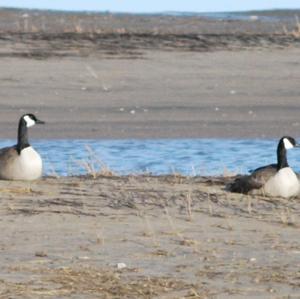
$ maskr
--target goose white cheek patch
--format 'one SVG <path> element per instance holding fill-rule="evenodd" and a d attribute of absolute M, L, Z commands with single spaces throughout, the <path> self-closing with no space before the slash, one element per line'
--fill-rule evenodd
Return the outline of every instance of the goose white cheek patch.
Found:
<path fill-rule="evenodd" d="M 283 140 L 285 148 L 286 149 L 288 150 L 289 149 L 293 148 L 295 146 L 288 140 L 290 139 L 284 138 Z"/>
<path fill-rule="evenodd" d="M 28 116 L 27 114 L 25 117 L 24 115 L 24 120 L 25 120 L 27 128 L 28 127 L 33 127 L 31 126 L 35 125 L 35 121 Z"/>

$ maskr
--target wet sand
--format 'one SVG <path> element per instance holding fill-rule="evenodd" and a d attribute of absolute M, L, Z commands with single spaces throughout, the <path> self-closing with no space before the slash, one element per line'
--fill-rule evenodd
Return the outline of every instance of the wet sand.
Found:
<path fill-rule="evenodd" d="M 232 52 L 223 51 L 199 53 L 150 51 L 143 54 L 143 59 L 129 59 L 114 57 L 107 59 L 88 57 L 84 58 L 80 57 L 40 60 L 15 58 L 0 59 L 1 103 L 0 135 L 4 138 L 15 138 L 18 117 L 24 112 L 35 112 L 39 117 L 47 122 L 47 126 L 31 129 L 31 136 L 37 138 L 160 138 L 216 137 L 227 138 L 269 137 L 278 138 L 286 133 L 298 138 L 300 124 L 299 79 L 300 75 L 299 60 L 300 49 L 293 48 L 284 50 L 268 49 Z"/>
<path fill-rule="evenodd" d="M 72 178 L 48 178 L 33 183 L 11 182 L 0 182 L 1 201 L 0 282 L 1 298 L 96 298 L 194 298 L 288 298 L 298 298 L 300 286 L 299 281 L 299 262 L 300 244 L 298 236 L 299 226 L 299 200 L 270 199 L 233 194 L 224 191 L 224 185 L 228 179 L 220 178 L 190 178 L 173 175 L 165 177 L 134 176 L 122 177 L 108 176 Z"/>

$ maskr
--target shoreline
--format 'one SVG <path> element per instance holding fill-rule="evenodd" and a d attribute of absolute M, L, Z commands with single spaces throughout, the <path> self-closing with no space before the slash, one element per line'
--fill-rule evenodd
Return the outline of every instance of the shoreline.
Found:
<path fill-rule="evenodd" d="M 211 34 L 238 33 L 262 33 L 260 34 L 283 32 L 295 29 L 297 21 L 294 16 L 299 16 L 299 10 L 286 10 L 256 11 L 224 13 L 219 13 L 217 18 L 212 17 L 214 14 L 203 15 L 199 14 L 178 14 L 174 15 L 170 14 L 135 14 L 97 13 L 63 12 L 59 12 L 43 10 L 0 9 L 1 18 L 0 27 L 5 32 L 67 32 L 108 33 L 156 33 L 198 34 L 213 33 Z"/>
<path fill-rule="evenodd" d="M 52 33 L 38 32 L 34 33 L 24 32 L 12 32 L 0 33 L 0 43 L 1 47 L 0 54 L 0 58 L 24 58 L 37 60 L 71 58 L 80 57 L 87 58 L 91 57 L 103 59 L 126 59 L 133 60 L 146 58 L 145 53 L 151 51 L 193 53 L 208 53 L 222 51 L 227 51 L 268 50 L 277 49 L 300 48 L 300 43 L 299 36 L 292 33 L 272 33 L 268 34 L 252 33 L 224 33 L 220 34 L 212 33 L 189 33 L 185 34 L 177 33 L 134 33 L 130 32 L 126 33 L 90 33 L 82 32 Z"/>
<path fill-rule="evenodd" d="M 297 93 L 299 73 L 298 63 L 300 39 L 294 21 L 290 23 L 254 21 L 210 20 L 194 17 L 175 17 L 115 16 L 107 15 L 99 16 L 64 14 L 50 14 L 26 12 L 25 17 L 22 10 L 10 11 L 0 10 L 0 80 L 1 86 L 0 107 L 3 112 L 0 121 L 0 138 L 15 138 L 17 122 L 21 114 L 32 112 L 48 123 L 42 128 L 35 128 L 29 135 L 34 138 L 65 139 L 87 138 L 93 139 L 216 138 L 278 138 L 284 135 L 298 136 L 300 106 Z"/>

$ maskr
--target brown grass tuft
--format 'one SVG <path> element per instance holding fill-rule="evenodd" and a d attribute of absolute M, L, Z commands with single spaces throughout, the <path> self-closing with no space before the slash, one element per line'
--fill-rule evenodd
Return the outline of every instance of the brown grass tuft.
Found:
<path fill-rule="evenodd" d="M 180 281 L 164 277 L 130 276 L 130 270 L 124 275 L 119 271 L 115 271 L 104 269 L 97 269 L 88 267 L 80 269 L 74 269 L 67 267 L 56 269 L 10 269 L 17 271 L 26 271 L 39 276 L 39 283 L 31 281 L 20 283 L 16 283 L 0 281 L 0 289 L 4 292 L 8 299 L 11 295 L 26 298 L 31 296 L 35 298 L 47 296 L 47 298 L 68 298 L 73 295 L 82 296 L 90 295 L 99 298 L 151 298 L 165 294 L 172 293 L 178 291 L 182 291 L 186 294 L 194 287 Z"/>

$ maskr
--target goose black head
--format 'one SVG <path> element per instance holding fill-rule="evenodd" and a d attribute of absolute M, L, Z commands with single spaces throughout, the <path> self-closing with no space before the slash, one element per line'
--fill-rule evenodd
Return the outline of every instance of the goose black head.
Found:
<path fill-rule="evenodd" d="M 285 167 L 288 167 L 287 156 L 286 151 L 295 147 L 299 147 L 299 146 L 294 138 L 289 136 L 283 136 L 279 141 L 277 151 L 277 168 L 278 170 Z"/>
<path fill-rule="evenodd" d="M 280 140 L 279 144 L 286 150 L 288 150 L 295 147 L 299 147 L 300 146 L 293 137 L 287 136 L 283 136 Z"/>
<path fill-rule="evenodd" d="M 45 124 L 45 122 L 40 120 L 33 114 L 24 114 L 21 118 L 25 123 L 27 128 L 34 126 L 36 124 Z"/>

